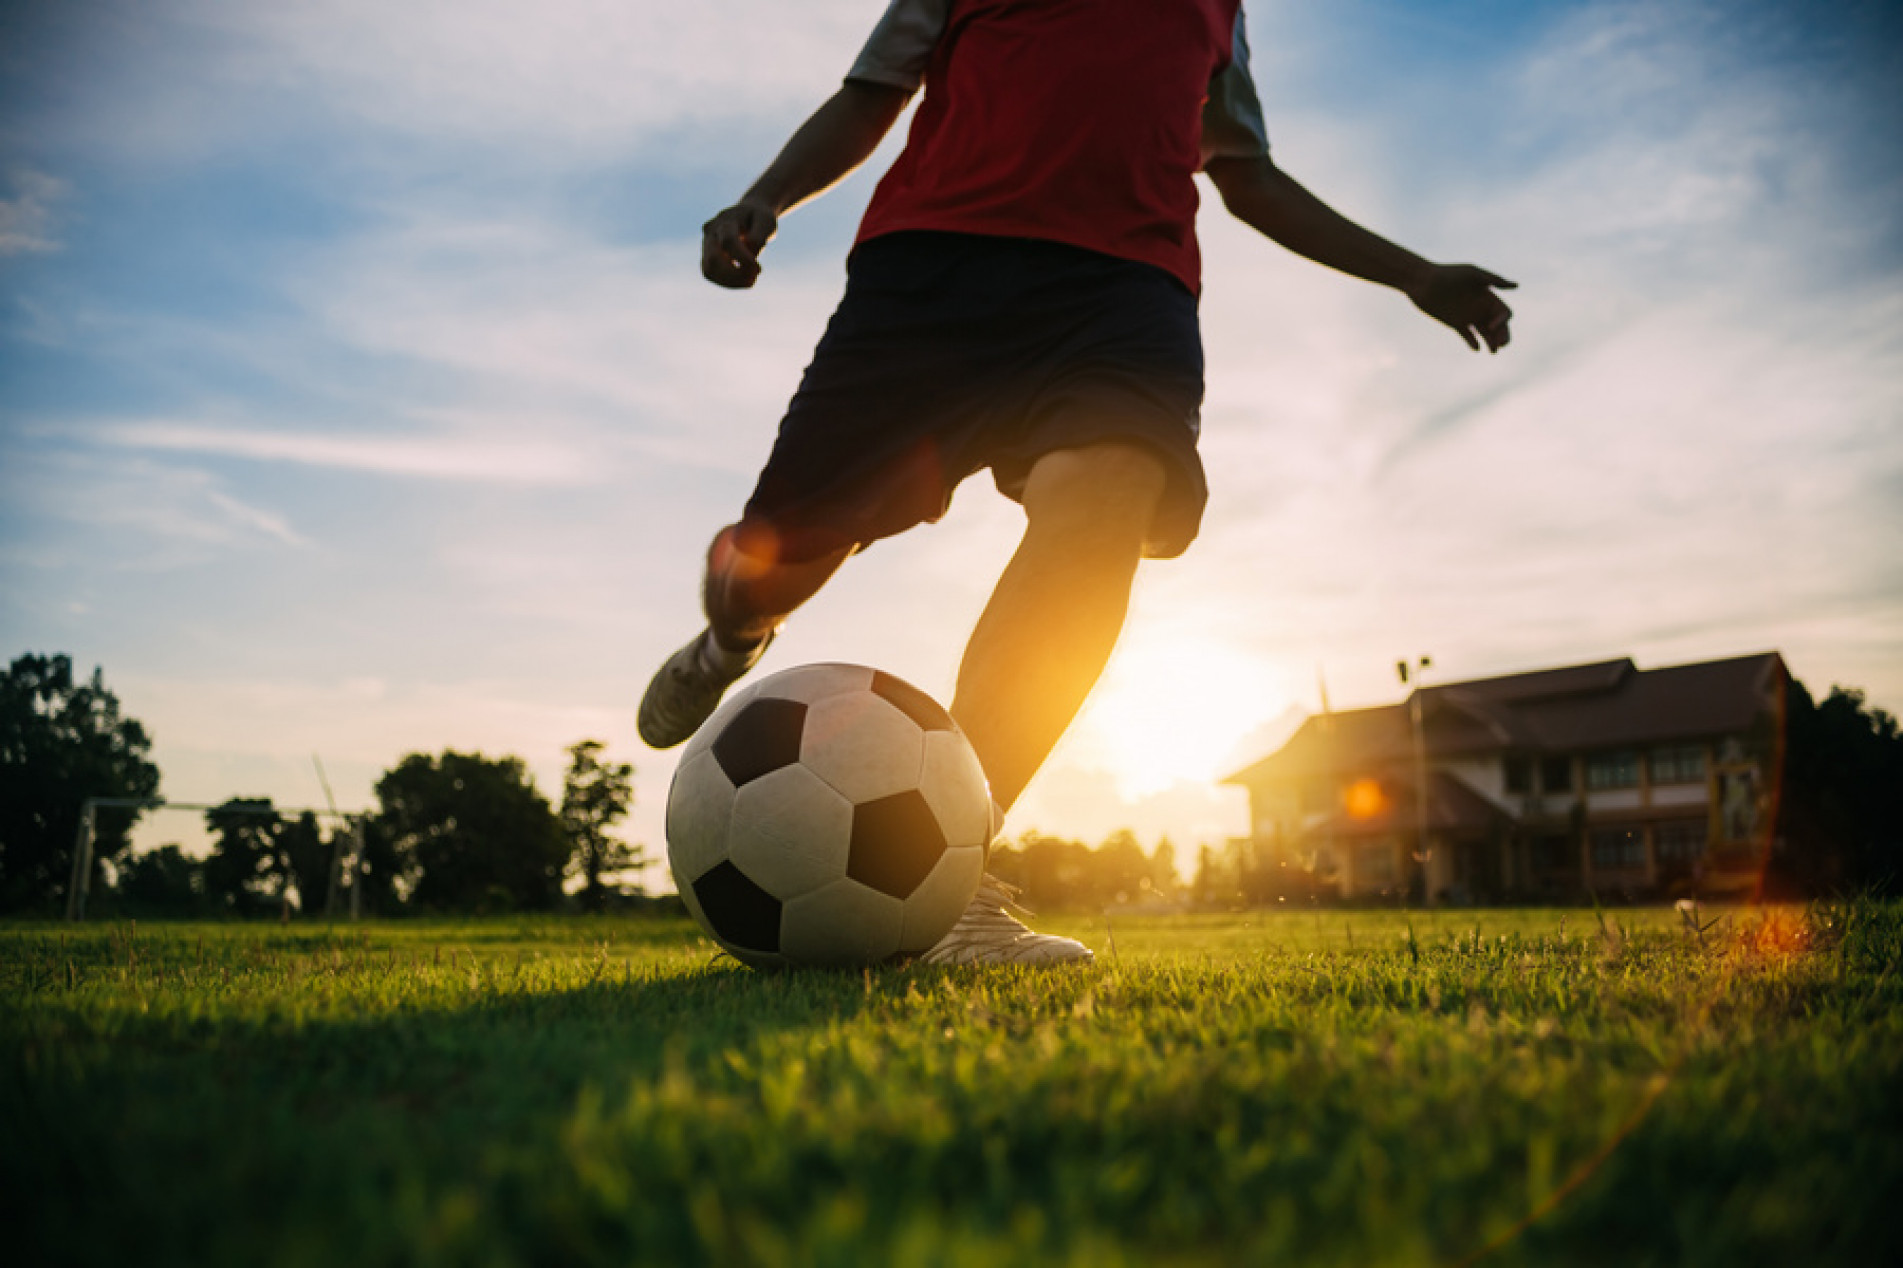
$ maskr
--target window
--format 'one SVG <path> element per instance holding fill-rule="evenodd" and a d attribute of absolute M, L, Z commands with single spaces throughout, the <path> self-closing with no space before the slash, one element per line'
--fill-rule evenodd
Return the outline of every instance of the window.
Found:
<path fill-rule="evenodd" d="M 1573 841 L 1564 835 L 1546 835 L 1538 838 L 1532 842 L 1530 854 L 1533 868 L 1541 872 L 1554 872 L 1575 870 L 1577 860 L 1577 850 Z"/>
<path fill-rule="evenodd" d="M 1693 863 L 1704 854 L 1708 834 L 1707 823 L 1703 819 L 1670 822 L 1659 825 L 1655 831 L 1657 854 L 1661 863 Z"/>
<path fill-rule="evenodd" d="M 1542 759 L 1540 765 L 1540 782 L 1542 791 L 1550 795 L 1571 792 L 1574 785 L 1572 761 L 1570 757 L 1548 757 Z"/>
<path fill-rule="evenodd" d="M 1594 869 L 1611 871 L 1643 869 L 1645 862 L 1644 836 L 1635 828 L 1599 828 L 1591 832 L 1591 852 Z"/>
<path fill-rule="evenodd" d="M 1509 756 L 1504 759 L 1503 767 L 1505 791 L 1510 794 L 1521 795 L 1531 792 L 1532 771 L 1529 759 L 1523 756 Z"/>
<path fill-rule="evenodd" d="M 1688 784 L 1704 782 L 1705 774 L 1705 754 L 1702 746 L 1683 745 L 1664 747 L 1653 750 L 1650 756 L 1650 775 L 1653 784 Z"/>
<path fill-rule="evenodd" d="M 1636 751 L 1622 750 L 1592 755 L 1587 761 L 1586 778 L 1587 788 L 1594 790 L 1633 788 L 1639 785 L 1639 755 Z"/>

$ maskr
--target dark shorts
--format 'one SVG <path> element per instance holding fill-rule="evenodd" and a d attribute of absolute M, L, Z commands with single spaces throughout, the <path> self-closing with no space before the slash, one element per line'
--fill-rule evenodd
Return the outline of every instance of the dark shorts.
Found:
<path fill-rule="evenodd" d="M 1194 296 L 1162 269 L 1058 243 L 935 232 L 904 232 L 861 243 L 849 260 L 847 289 L 792 400 L 741 523 L 748 552 L 801 561 L 879 540 L 943 515 L 959 482 L 987 466 L 1001 492 L 1019 499 L 1033 463 L 1048 452 L 1104 441 L 1127 441 L 1149 448 L 1163 463 L 1169 479 L 1145 551 L 1154 558 L 1179 555 L 1196 536 L 1207 494 L 1197 446 L 1204 363 Z"/>

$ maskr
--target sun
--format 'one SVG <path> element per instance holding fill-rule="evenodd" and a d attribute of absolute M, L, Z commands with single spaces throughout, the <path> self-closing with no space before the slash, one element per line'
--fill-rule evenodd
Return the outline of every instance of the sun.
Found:
<path fill-rule="evenodd" d="M 1142 797 L 1184 781 L 1212 782 L 1229 772 L 1239 742 L 1285 709 L 1291 699 L 1278 667 L 1215 637 L 1178 628 L 1133 631 L 1119 649 L 1081 716 L 1068 748 L 1073 761 L 1109 770 L 1126 797 Z"/>

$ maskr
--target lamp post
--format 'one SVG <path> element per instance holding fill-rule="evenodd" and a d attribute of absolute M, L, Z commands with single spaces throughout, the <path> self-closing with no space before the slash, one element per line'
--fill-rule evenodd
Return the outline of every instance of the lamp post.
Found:
<path fill-rule="evenodd" d="M 1429 868 L 1432 855 L 1428 838 L 1427 770 L 1423 720 L 1422 678 L 1432 664 L 1431 657 L 1422 654 L 1412 662 L 1401 660 L 1395 664 L 1402 685 L 1414 685 L 1409 704 L 1415 769 L 1417 838 L 1415 857 L 1422 868 L 1424 899 L 1427 906 L 1436 906 L 1436 898 Z"/>

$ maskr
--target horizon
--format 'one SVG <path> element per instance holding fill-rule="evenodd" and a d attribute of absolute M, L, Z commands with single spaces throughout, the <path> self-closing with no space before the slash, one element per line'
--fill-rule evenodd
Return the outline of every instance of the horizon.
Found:
<path fill-rule="evenodd" d="M 697 276 L 699 224 L 740 192 L 849 64 L 883 3 L 829 0 L 793 19 L 769 0 L 735 0 L 725 14 L 564 0 L 528 11 L 507 3 L 138 5 L 111 0 L 15 15 L 0 140 L 0 632 L 10 653 L 67 653 L 149 728 L 168 799 L 322 805 L 313 753 L 349 810 L 408 752 L 519 755 L 557 802 L 566 744 L 594 737 L 636 768 L 636 807 L 623 835 L 664 859 L 661 813 L 675 758 L 634 739 L 634 703 L 654 666 L 696 630 L 700 549 L 736 513 L 833 302 L 858 215 L 910 119 L 842 186 L 784 218 L 755 292 L 727 295 Z M 1842 684 L 1895 714 L 1903 703 L 1903 284 L 1896 15 L 1702 3 L 1357 3 L 1311 12 L 1287 3 L 1247 5 L 1255 67 L 1278 163 L 1352 218 L 1433 258 L 1470 260 L 1519 281 L 1513 346 L 1477 357 L 1399 298 L 1291 257 L 1202 201 L 1208 518 L 1184 559 L 1144 566 L 1123 643 L 1087 709 L 1006 826 L 1097 843 L 1118 827 L 1189 849 L 1246 831 L 1246 796 L 1212 781 L 1270 752 L 1310 712 L 1404 698 L 1393 664 L 1431 654 L 1427 686 L 1629 656 L 1644 669 L 1774 650 L 1817 697 Z M 944 521 L 868 550 L 786 628 L 760 672 L 819 659 L 872 663 L 946 699 L 963 639 L 1016 540 L 1021 514 L 976 480 Z M 138 846 L 205 840 L 154 815 L 139 824 Z"/>

